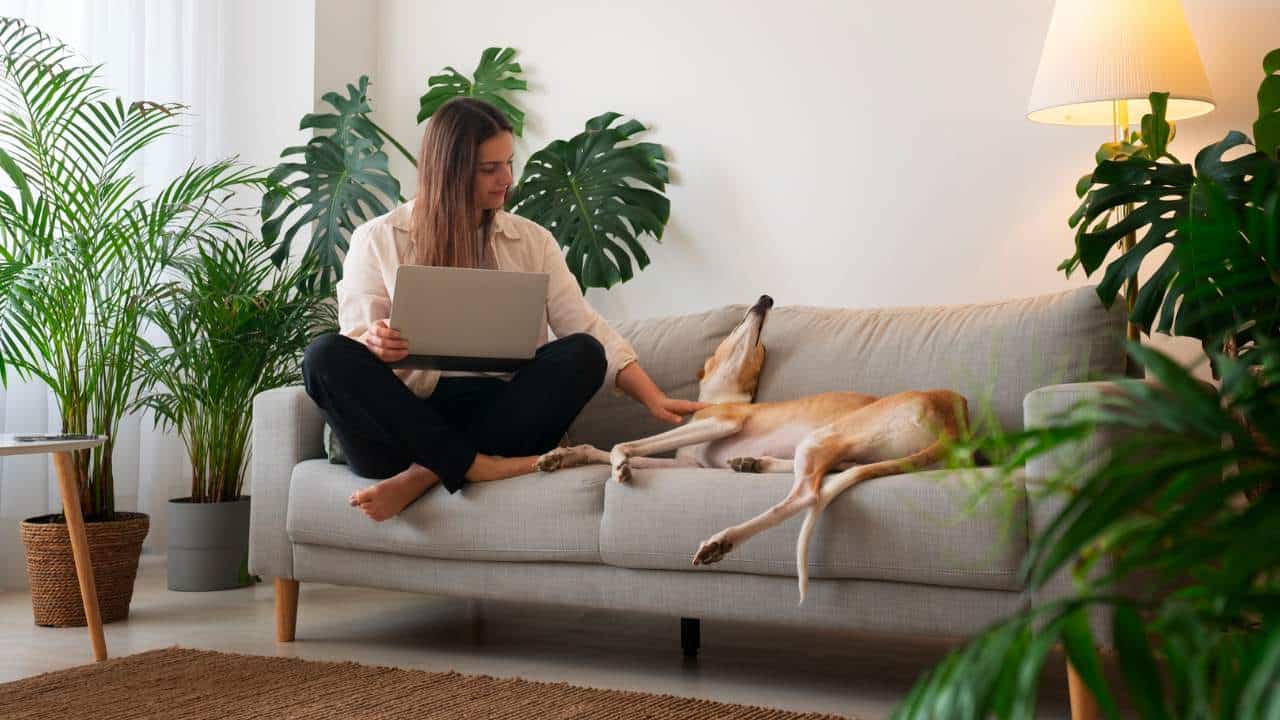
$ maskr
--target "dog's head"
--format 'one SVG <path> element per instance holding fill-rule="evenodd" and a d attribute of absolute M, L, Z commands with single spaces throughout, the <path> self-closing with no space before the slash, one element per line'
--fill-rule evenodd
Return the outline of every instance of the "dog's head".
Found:
<path fill-rule="evenodd" d="M 712 355 L 706 359 L 698 375 L 700 386 L 699 400 L 707 403 L 751 402 L 756 391 L 765 356 L 765 348 L 760 339 L 766 316 L 773 305 L 773 299 L 763 294 L 748 311 L 742 322 L 724 338 Z"/>

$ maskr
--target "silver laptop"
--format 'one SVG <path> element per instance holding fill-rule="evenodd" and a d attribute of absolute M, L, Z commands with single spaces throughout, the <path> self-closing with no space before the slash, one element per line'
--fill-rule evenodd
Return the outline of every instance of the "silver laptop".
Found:
<path fill-rule="evenodd" d="M 398 267 L 389 324 L 400 332 L 409 345 L 409 356 L 390 366 L 447 370 L 492 371 L 512 371 L 534 357 L 544 317 L 549 278 L 548 274 L 412 265 L 402 265 Z"/>

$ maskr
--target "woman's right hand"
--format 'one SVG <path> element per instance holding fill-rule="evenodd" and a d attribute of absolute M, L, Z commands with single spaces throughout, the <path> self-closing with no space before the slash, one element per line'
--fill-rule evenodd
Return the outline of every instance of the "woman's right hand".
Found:
<path fill-rule="evenodd" d="M 389 363 L 404 359 L 408 354 L 408 342 L 403 339 L 399 331 L 390 327 L 387 319 L 380 319 L 367 329 L 363 336 L 362 341 L 374 355 L 383 361 Z"/>

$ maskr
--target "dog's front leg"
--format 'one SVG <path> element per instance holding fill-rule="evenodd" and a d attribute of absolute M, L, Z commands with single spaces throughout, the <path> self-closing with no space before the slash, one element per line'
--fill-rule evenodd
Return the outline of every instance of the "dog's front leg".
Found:
<path fill-rule="evenodd" d="M 562 447 L 556 448 L 540 456 L 535 464 L 538 470 L 548 472 L 589 464 L 610 464 L 610 457 L 608 453 L 593 446 L 584 444 L 570 447 Z"/>
<path fill-rule="evenodd" d="M 619 482 L 627 482 L 630 478 L 630 461 L 633 456 L 644 456 L 708 442 L 733 435 L 741 429 L 742 421 L 721 417 L 710 417 L 694 420 L 684 425 L 648 438 L 625 442 L 614 446 L 610 454 L 612 469 L 612 477 Z M 685 464 L 682 460 L 678 464 Z"/>

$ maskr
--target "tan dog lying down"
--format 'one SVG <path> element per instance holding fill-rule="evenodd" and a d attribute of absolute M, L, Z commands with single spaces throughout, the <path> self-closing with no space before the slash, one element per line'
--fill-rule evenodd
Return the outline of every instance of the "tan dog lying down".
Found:
<path fill-rule="evenodd" d="M 670 467 L 730 468 L 740 472 L 794 472 L 796 482 L 786 497 L 760 515 L 744 523 L 720 531 L 702 543 L 693 558 L 693 565 L 714 563 L 748 539 L 803 510 L 808 510 L 797 541 L 797 570 L 801 603 L 807 591 L 807 557 L 810 538 L 820 513 L 838 494 L 864 480 L 926 468 L 942 458 L 946 442 L 956 439 L 968 425 L 966 398 L 950 390 L 906 391 L 881 398 L 850 392 L 828 392 L 790 401 L 752 404 L 766 352 L 759 338 L 773 299 L 763 295 L 705 362 L 701 371 L 699 400 L 714 405 L 695 413 L 687 424 L 652 437 L 621 443 L 609 453 L 588 445 L 559 448 L 540 457 L 536 466 L 543 471 L 592 463 L 611 463 L 614 480 L 629 481 L 631 468 Z M 645 456 L 677 449 L 675 459 Z M 828 472 L 840 471 L 827 479 Z"/>

